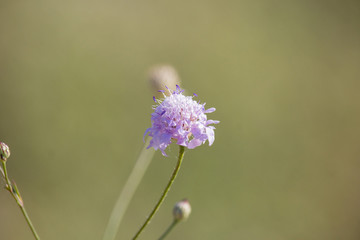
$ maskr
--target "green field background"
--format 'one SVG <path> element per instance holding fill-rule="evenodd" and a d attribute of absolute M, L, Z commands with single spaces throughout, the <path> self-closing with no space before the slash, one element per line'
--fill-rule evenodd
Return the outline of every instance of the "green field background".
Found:
<path fill-rule="evenodd" d="M 237 1 L 194 1 L 134 0 L 106 1 L 0 0 L 0 140 L 10 145 L 11 155 L 8 161 L 8 171 L 19 187 L 30 215 L 42 239 L 56 240 L 73 239 L 97 240 L 102 238 L 111 210 L 143 146 L 143 132 L 149 127 L 153 93 L 147 80 L 147 70 L 155 64 L 172 64 L 176 69 L 188 94 L 197 93 L 198 99 L 217 109 L 208 118 L 221 121 L 216 130 L 216 139 L 212 147 L 206 145 L 187 151 L 181 171 L 164 204 L 140 239 L 157 239 L 172 221 L 171 210 L 174 203 L 186 197 L 194 209 L 188 221 L 180 224 L 171 233 L 168 239 L 178 240 L 189 239 L 213 240 L 224 239 L 259 240 L 332 240 L 339 239 L 354 240 L 360 237 L 360 1 L 287 1 L 283 0 Z M 175 165 L 178 148 L 174 144 L 167 150 L 169 158 L 157 152 L 124 218 L 117 239 L 130 239 L 140 226 L 157 200 Z M 3 187 L 0 193 L 0 240 L 32 239 L 32 235 L 12 197 Z"/>

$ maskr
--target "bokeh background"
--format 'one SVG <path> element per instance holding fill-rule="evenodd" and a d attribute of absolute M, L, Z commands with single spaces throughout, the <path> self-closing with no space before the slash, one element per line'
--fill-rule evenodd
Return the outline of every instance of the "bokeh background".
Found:
<path fill-rule="evenodd" d="M 173 204 L 185 197 L 191 201 L 193 212 L 188 221 L 175 228 L 168 239 L 266 239 L 270 240 L 295 239 L 360 239 L 360 233 L 360 94 L 360 1 L 288 1 L 282 0 L 200 1 L 105 1 L 1 0 L 0 5 L 0 87 L 1 99 L 0 138 L 10 146 L 12 155 L 8 161 L 10 176 L 17 182 L 30 215 L 42 239 L 101 239 L 112 208 L 143 146 L 143 132 L 149 127 L 153 93 L 147 81 L 147 70 L 156 63 L 172 64 L 177 70 L 188 93 L 197 92 L 200 100 L 217 109 L 209 118 L 221 121 L 216 130 L 216 139 L 213 147 L 203 146 L 187 152 L 180 174 L 163 206 L 140 239 L 157 239 L 170 223 Z M 130 239 L 142 223 L 159 196 L 175 165 L 178 148 L 174 145 L 169 150 L 169 158 L 156 154 L 126 214 L 117 239 Z M 11 196 L 4 189 L 0 191 L 0 240 L 32 239 L 31 233 Z"/>

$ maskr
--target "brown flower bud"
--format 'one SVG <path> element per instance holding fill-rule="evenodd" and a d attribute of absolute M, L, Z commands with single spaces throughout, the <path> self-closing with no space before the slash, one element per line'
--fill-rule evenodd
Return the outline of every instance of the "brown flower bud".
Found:
<path fill-rule="evenodd" d="M 168 92 L 166 88 L 167 87 L 172 90 L 176 90 L 176 85 L 180 85 L 180 79 L 177 72 L 173 66 L 169 65 L 158 65 L 151 68 L 148 75 L 149 81 L 154 91 L 163 90 L 164 90 L 166 95 Z"/>

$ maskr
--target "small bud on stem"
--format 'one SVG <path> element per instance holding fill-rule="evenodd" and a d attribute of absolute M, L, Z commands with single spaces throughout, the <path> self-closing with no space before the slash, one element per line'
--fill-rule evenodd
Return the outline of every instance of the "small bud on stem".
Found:
<path fill-rule="evenodd" d="M 15 182 L 10 180 L 8 174 L 7 168 L 7 164 L 6 159 L 10 157 L 10 152 L 9 148 L 5 143 L 1 142 L 0 143 L 0 159 L 1 157 L 0 165 L 1 163 L 0 171 L 5 181 L 5 187 L 10 193 L 13 197 L 20 208 L 24 217 L 28 224 L 36 240 L 40 239 L 29 217 L 25 208 L 24 203 L 18 188 Z"/>
<path fill-rule="evenodd" d="M 158 240 L 164 240 L 165 238 L 180 221 L 185 220 L 188 218 L 191 212 L 191 207 L 188 200 L 187 199 L 183 199 L 182 201 L 176 203 L 173 209 L 173 214 L 174 218 L 171 224 L 167 229 L 161 236 Z"/>
<path fill-rule="evenodd" d="M 1 160 L 6 161 L 7 159 L 8 157 L 9 159 L 10 154 L 10 150 L 8 146 L 5 143 L 1 142 L 0 143 L 0 156 Z"/>
<path fill-rule="evenodd" d="M 178 221 L 181 220 L 186 220 L 189 216 L 191 212 L 191 207 L 189 201 L 186 199 L 185 199 L 181 201 L 176 203 L 173 209 L 173 212 L 174 220 Z"/>

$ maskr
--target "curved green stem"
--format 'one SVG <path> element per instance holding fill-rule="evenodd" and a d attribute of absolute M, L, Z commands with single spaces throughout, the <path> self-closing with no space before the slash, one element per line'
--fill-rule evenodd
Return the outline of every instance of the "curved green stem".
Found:
<path fill-rule="evenodd" d="M 26 210 L 21 196 L 16 184 L 12 184 L 8 177 L 8 175 L 6 165 L 6 161 L 2 160 L 2 172 L 5 179 L 6 184 L 6 188 L 10 193 L 13 197 L 20 208 L 24 217 L 34 236 L 36 240 L 40 240 L 40 238 L 35 229 L 35 228 L 32 223 L 29 216 L 28 215 Z"/>
<path fill-rule="evenodd" d="M 158 240 L 162 240 L 165 239 L 165 238 L 171 231 L 179 221 L 178 220 L 174 220 L 170 226 L 168 228 L 160 237 Z"/>
<path fill-rule="evenodd" d="M 137 239 L 138 237 L 144 229 L 148 224 L 160 207 L 166 196 L 178 173 L 183 159 L 185 148 L 184 146 L 180 146 L 179 155 L 178 159 L 177 164 L 170 178 L 168 183 L 163 192 L 160 198 L 150 214 L 144 223 L 138 231 L 133 238 L 133 240 Z"/>

